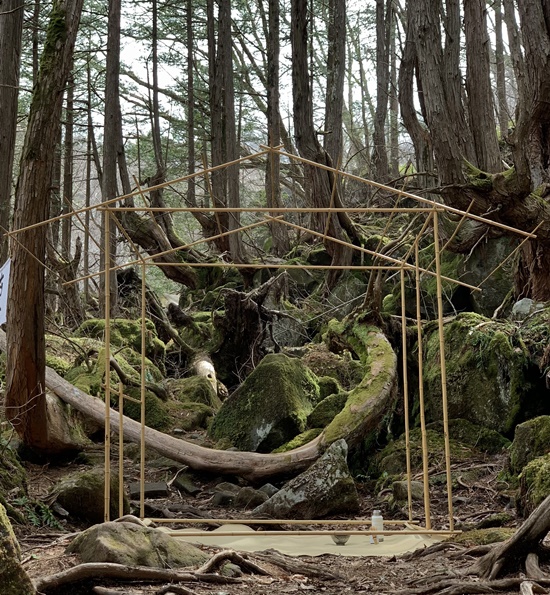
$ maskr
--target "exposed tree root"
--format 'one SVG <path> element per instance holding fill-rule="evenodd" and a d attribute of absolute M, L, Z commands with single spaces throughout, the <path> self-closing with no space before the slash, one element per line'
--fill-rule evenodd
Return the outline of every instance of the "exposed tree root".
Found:
<path fill-rule="evenodd" d="M 546 592 L 542 587 L 550 587 L 550 576 L 540 568 L 539 558 L 548 559 L 549 549 L 541 543 L 550 531 L 550 497 L 549 495 L 526 520 L 516 533 L 507 541 L 493 546 L 478 560 L 471 566 L 460 572 L 459 578 L 449 576 L 441 577 L 431 577 L 422 579 L 422 586 L 412 586 L 401 594 L 423 594 L 436 593 L 440 595 L 455 595 L 479 593 L 488 593 L 519 589 L 523 595 Z M 524 576 L 497 579 L 505 573 L 516 573 L 524 570 Z M 467 551 L 468 554 L 484 552 L 483 548 L 479 547 Z M 467 580 L 466 577 L 477 577 L 483 580 Z"/>
<path fill-rule="evenodd" d="M 154 568 L 138 566 L 137 567 L 111 563 L 85 563 L 49 576 L 37 578 L 33 582 L 37 592 L 46 592 L 60 586 L 79 582 L 84 580 L 95 579 L 99 580 L 114 579 L 125 581 L 172 582 L 198 582 L 220 584 L 240 583 L 241 579 L 226 577 L 217 574 L 194 572 L 179 570 Z"/>
<path fill-rule="evenodd" d="M 261 553 L 255 552 L 254 557 L 283 569 L 288 572 L 322 580 L 335 580 L 342 579 L 343 577 L 330 571 L 324 569 L 322 566 L 310 564 L 281 554 L 274 550 L 267 550 Z"/>

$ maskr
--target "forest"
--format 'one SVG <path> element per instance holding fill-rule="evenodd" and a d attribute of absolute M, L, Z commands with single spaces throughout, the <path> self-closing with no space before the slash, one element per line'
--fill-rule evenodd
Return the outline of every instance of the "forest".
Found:
<path fill-rule="evenodd" d="M 0 402 L 0 575 L 9 595 L 44 593 L 232 593 L 372 591 L 414 593 L 545 592 L 550 585 L 550 427 L 550 5 L 547 0 L 380 0 L 200 1 L 0 0 L 0 316 Z M 174 553 L 163 532 L 145 525 L 150 517 L 159 525 L 215 527 L 218 518 L 298 535 L 301 522 L 314 536 L 348 531 L 351 545 L 297 560 L 278 552 L 192 546 Z M 388 559 L 367 556 L 370 573 L 344 554 L 355 540 L 373 533 L 372 510 L 384 513 L 387 547 L 416 524 L 438 541 Z M 106 540 L 138 550 L 137 539 L 152 540 L 133 560 L 96 545 Z"/>

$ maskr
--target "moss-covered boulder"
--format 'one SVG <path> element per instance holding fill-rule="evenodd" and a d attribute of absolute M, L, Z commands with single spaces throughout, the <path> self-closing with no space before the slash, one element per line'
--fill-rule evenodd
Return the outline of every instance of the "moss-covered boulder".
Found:
<path fill-rule="evenodd" d="M 294 449 L 298 448 L 308 443 L 316 438 L 322 432 L 322 428 L 312 428 L 314 429 L 309 429 L 295 437 L 291 440 L 273 451 L 275 453 L 287 452 Z"/>
<path fill-rule="evenodd" d="M 145 390 L 145 425 L 154 429 L 163 430 L 168 427 L 170 421 L 170 417 L 165 403 L 150 391 Z M 125 387 L 124 392 L 130 399 L 124 399 L 123 411 L 125 415 L 136 421 L 141 421 L 141 389 L 138 387 Z M 116 404 L 118 408 L 118 399 L 115 399 Z"/>
<path fill-rule="evenodd" d="M 347 446 L 344 440 L 338 440 L 331 445 L 321 458 L 316 461 L 308 470 L 290 481 L 267 501 L 253 510 L 252 516 L 262 518 L 268 517 L 275 518 L 310 519 L 322 518 L 331 515 L 356 513 L 359 508 L 359 501 L 357 491 L 347 465 Z"/>
<path fill-rule="evenodd" d="M 5 509 L 0 502 L 0 576 L 2 587 L 2 593 L 9 595 L 34 595 L 36 592 L 28 576 L 21 565 L 19 545 L 14 535 L 13 530 L 6 514 Z"/>
<path fill-rule="evenodd" d="M 210 421 L 215 414 L 215 410 L 211 407 L 203 403 L 189 402 L 183 402 L 171 400 L 164 405 L 168 416 L 167 423 L 164 428 L 164 432 L 169 433 L 186 432 L 190 432 L 202 429 L 207 429 Z"/>
<path fill-rule="evenodd" d="M 321 401 L 309 415 L 307 421 L 308 427 L 313 428 L 323 428 L 330 424 L 337 414 L 341 412 L 347 402 L 348 396 L 348 392 L 339 392 L 336 394 L 332 394 Z"/>
<path fill-rule="evenodd" d="M 514 439 L 509 449 L 511 471 L 518 475 L 526 465 L 534 459 L 550 452 L 550 416 L 540 416 L 518 425 L 515 430 Z"/>
<path fill-rule="evenodd" d="M 471 422 L 506 434 L 511 432 L 521 415 L 523 405 L 529 395 L 530 383 L 526 375 L 528 361 L 526 352 L 515 336 L 515 327 L 509 324 L 488 319 L 473 313 L 459 314 L 452 322 L 445 325 L 444 332 L 447 379 L 448 417 L 465 419 Z M 426 336 L 424 373 L 425 389 L 426 417 L 428 421 L 442 420 L 442 407 L 441 371 L 438 329 L 434 330 Z"/>
<path fill-rule="evenodd" d="M 464 532 L 460 534 L 450 537 L 449 541 L 470 547 L 488 545 L 505 541 L 511 538 L 515 534 L 515 529 L 511 528 L 502 527 L 498 528 L 494 528 L 476 529 Z"/>
<path fill-rule="evenodd" d="M 110 320 L 110 330 L 111 344 L 120 347 L 130 347 L 137 352 L 141 352 L 142 339 L 141 324 L 141 320 L 130 320 L 118 318 Z M 146 320 L 145 324 L 146 328 L 145 339 L 145 355 L 157 364 L 163 361 L 165 354 L 166 347 L 163 341 L 158 338 L 154 324 L 151 320 Z M 84 322 L 76 331 L 76 335 L 82 337 L 90 337 L 96 339 L 103 339 L 105 335 L 105 319 L 91 319 Z"/>
<path fill-rule="evenodd" d="M 464 419 L 448 419 L 448 429 L 450 438 L 460 443 L 474 447 L 476 450 L 490 454 L 496 454 L 510 446 L 510 441 L 497 431 L 478 425 Z M 428 429 L 433 429 L 441 434 L 444 432 L 443 421 L 428 424 Z"/>
<path fill-rule="evenodd" d="M 91 523 L 98 523 L 104 521 L 105 491 L 105 475 L 103 470 L 96 470 L 77 472 L 64 477 L 51 491 L 49 498 L 51 502 L 57 501 L 64 509 L 68 511 L 72 518 Z M 112 475 L 110 486 L 110 518 L 116 518 L 120 516 L 118 508 L 119 504 L 119 484 L 117 475 Z M 122 514 L 128 514 L 130 510 L 129 502 L 125 493 Z"/>
<path fill-rule="evenodd" d="M 391 442 L 381 451 L 374 458 L 371 470 L 374 474 L 384 474 L 390 476 L 406 474 L 406 448 L 405 435 L 401 435 L 397 440 Z M 427 429 L 426 434 L 428 455 L 430 464 L 434 464 L 445 459 L 445 449 L 444 436 L 440 433 L 433 429 Z M 421 429 L 415 428 L 410 433 L 410 456 L 412 469 L 421 469 L 423 458 Z M 469 460 L 479 455 L 479 451 L 472 446 L 450 439 L 453 463 L 456 463 Z"/>
<path fill-rule="evenodd" d="M 78 553 L 84 563 L 116 563 L 131 566 L 141 566 L 163 568 L 175 568 L 199 566 L 208 560 L 209 555 L 196 547 L 182 540 L 174 538 L 162 531 L 127 522 L 109 522 L 95 525 L 78 535 L 67 549 L 67 553 Z"/>
<path fill-rule="evenodd" d="M 335 379 L 342 388 L 349 389 L 355 387 L 362 379 L 364 372 L 363 367 L 359 359 L 354 359 L 350 351 L 344 347 L 336 353 L 329 350 L 328 346 L 324 343 L 314 343 L 307 346 L 307 351 L 302 360 L 319 378 L 328 377 Z M 332 324 L 336 324 L 335 320 Z"/>
<path fill-rule="evenodd" d="M 175 379 L 169 380 L 168 387 L 169 393 L 174 400 L 184 403 L 201 403 L 215 410 L 219 409 L 222 403 L 208 378 L 200 376 L 194 376 L 186 378 Z"/>
<path fill-rule="evenodd" d="M 546 455 L 536 458 L 529 462 L 523 469 L 520 476 L 520 486 L 517 501 L 517 506 L 519 513 L 526 517 L 550 494 L 550 453 Z"/>
<path fill-rule="evenodd" d="M 20 463 L 13 449 L 0 438 L 0 505 L 4 505 L 7 511 L 8 516 L 15 522 L 24 522 L 24 518 L 16 508 L 11 503 L 17 498 L 26 498 L 27 490 L 27 477 L 26 472 Z M 6 495 L 10 494 L 9 501 Z"/>
<path fill-rule="evenodd" d="M 314 374 L 297 359 L 293 359 L 283 354 L 271 354 L 266 356 L 244 382 L 223 404 L 212 423 L 208 434 L 215 440 L 223 441 L 241 450 L 248 451 L 269 452 L 283 444 L 305 430 L 307 418 L 319 399 L 319 388 Z"/>

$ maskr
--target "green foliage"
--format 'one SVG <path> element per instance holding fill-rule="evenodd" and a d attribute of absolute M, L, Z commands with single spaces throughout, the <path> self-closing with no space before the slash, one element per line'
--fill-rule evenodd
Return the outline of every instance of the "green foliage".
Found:
<path fill-rule="evenodd" d="M 22 496 L 11 500 L 11 504 L 19 510 L 27 521 L 32 525 L 36 527 L 48 527 L 59 530 L 63 530 L 64 528 L 54 515 L 50 508 L 42 502 L 30 499 L 26 496 Z"/>

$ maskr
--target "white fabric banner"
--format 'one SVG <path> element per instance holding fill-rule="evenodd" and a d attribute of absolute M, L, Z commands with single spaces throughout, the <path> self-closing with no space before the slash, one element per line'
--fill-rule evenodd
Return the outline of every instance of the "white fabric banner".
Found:
<path fill-rule="evenodd" d="M 4 265 L 0 269 L 0 324 L 4 324 L 7 319 L 8 288 L 10 275 L 11 259 L 8 259 Z"/>

